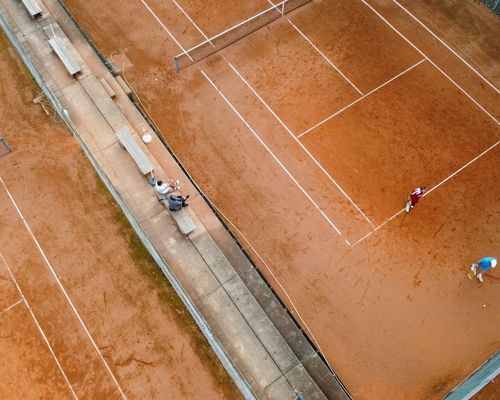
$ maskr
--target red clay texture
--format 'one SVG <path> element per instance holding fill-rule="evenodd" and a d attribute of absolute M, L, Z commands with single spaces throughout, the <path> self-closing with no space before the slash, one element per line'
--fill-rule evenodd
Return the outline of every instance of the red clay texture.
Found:
<path fill-rule="evenodd" d="M 120 389 L 128 399 L 190 398 L 233 399 L 241 397 L 175 293 L 147 253 L 91 167 L 76 141 L 62 125 L 53 123 L 53 116 L 48 117 L 31 101 L 39 91 L 3 36 L 0 51 L 0 133 L 13 148 L 13 152 L 0 159 L 0 176 L 5 184 L 0 184 L 0 358 L 0 399 L 70 399 L 73 392 L 80 399 L 120 399 Z M 32 231 L 32 236 L 19 215 L 16 204 Z M 38 241 L 43 255 L 33 239 Z"/>
<path fill-rule="evenodd" d="M 166 139 L 185 167 L 226 217 L 241 232 L 240 239 L 279 294 L 322 351 L 355 399 L 440 399 L 499 348 L 498 333 L 500 328 L 498 270 L 486 276 L 484 284 L 468 280 L 466 269 L 484 255 L 498 256 L 500 231 L 500 167 L 500 131 L 497 123 L 499 94 L 391 0 L 354 1 L 328 0 L 312 2 L 204 61 L 175 74 L 170 61 L 181 49 L 140 1 L 105 5 L 96 0 L 68 0 L 71 11 L 106 55 L 120 47 L 133 65 L 125 71 L 126 80 L 134 87 Z M 489 58 L 492 67 L 481 70 L 495 85 L 499 51 L 475 52 L 484 36 L 498 37 L 499 25 L 480 24 L 477 19 L 491 18 L 487 9 L 468 15 L 477 32 L 463 56 L 473 65 Z M 171 31 L 182 47 L 194 42 L 191 22 L 185 16 L 173 17 L 178 10 L 173 2 L 149 1 L 151 8 L 168 15 L 177 31 Z M 434 189 L 408 214 L 401 212 L 410 190 L 422 184 Z M 443 10 L 454 2 L 446 0 L 431 8 L 452 27 L 457 25 Z M 200 27 L 208 25 L 201 7 L 190 15 Z"/>

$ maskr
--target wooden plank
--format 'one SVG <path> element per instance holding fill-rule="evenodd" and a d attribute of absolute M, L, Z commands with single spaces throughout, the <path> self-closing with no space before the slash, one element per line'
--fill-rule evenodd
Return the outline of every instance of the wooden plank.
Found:
<path fill-rule="evenodd" d="M 112 99 L 116 97 L 116 94 L 109 84 L 105 79 L 106 78 L 101 78 L 99 81 L 104 88 L 108 94 Z"/>
<path fill-rule="evenodd" d="M 179 231 L 183 234 L 187 235 L 196 229 L 196 226 L 188 212 L 185 208 L 181 208 L 180 210 L 176 211 L 171 211 L 169 208 L 169 213 L 173 216 L 178 226 Z M 163 203 L 168 208 L 168 200 L 164 200 Z"/>
<path fill-rule="evenodd" d="M 49 43 L 53 50 L 58 56 L 63 63 L 69 73 L 73 76 L 80 72 L 82 68 L 70 52 L 66 46 L 61 38 L 55 35 L 52 39 L 49 39 Z"/>
<path fill-rule="evenodd" d="M 127 129 L 124 128 L 119 130 L 116 134 L 119 141 L 121 145 L 125 148 L 136 163 L 139 169 L 143 175 L 151 174 L 154 170 L 153 164 Z"/>
<path fill-rule="evenodd" d="M 127 96 L 131 95 L 132 93 L 132 91 L 125 81 L 120 76 L 116 76 L 115 78 L 117 82 L 123 90 Z"/>
<path fill-rule="evenodd" d="M 36 0 L 22 0 L 22 2 L 27 10 L 28 10 L 29 14 L 34 18 L 40 17 L 42 14 L 42 10 Z"/>

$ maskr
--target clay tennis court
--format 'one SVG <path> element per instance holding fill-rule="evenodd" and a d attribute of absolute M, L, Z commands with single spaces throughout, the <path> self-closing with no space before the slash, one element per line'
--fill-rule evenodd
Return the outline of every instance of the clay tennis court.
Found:
<path fill-rule="evenodd" d="M 469 16 L 484 19 L 483 31 L 472 18 L 477 43 L 489 43 L 488 52 L 456 44 L 434 27 L 428 28 L 402 3 L 387 0 L 351 1 L 327 0 L 311 2 L 208 58 L 175 74 L 171 61 L 174 56 L 254 13 L 269 7 L 269 2 L 211 2 L 202 8 L 189 1 L 136 0 L 125 4 L 67 0 L 77 19 L 106 56 L 121 48 L 127 59 L 125 75 L 140 96 L 167 141 L 191 175 L 222 213 L 261 269 L 355 399 L 440 399 L 499 348 L 498 278 L 492 273 L 481 286 L 467 279 L 466 268 L 483 255 L 498 255 L 500 231 L 500 175 L 499 84 L 498 47 L 487 38 L 498 36 L 499 28 L 488 12 L 471 3 Z M 420 184 L 429 187 L 429 192 L 410 215 L 402 211 L 408 192 Z M 417 4 L 414 8 L 425 21 L 433 11 L 459 32 L 462 27 L 437 6 L 431 10 Z M 119 54 L 112 59 L 120 65 Z"/>
<path fill-rule="evenodd" d="M 76 141 L 62 125 L 54 123 L 53 115 L 48 116 L 32 100 L 40 90 L 35 84 L 2 32 L 0 51 L 0 135 L 8 141 L 13 151 L 0 157 L 0 359 L 0 398 L 5 400 L 32 399 L 74 399 L 164 398 L 165 394 L 179 398 L 236 399 L 240 396 L 174 291 L 168 284 L 103 186 Z"/>

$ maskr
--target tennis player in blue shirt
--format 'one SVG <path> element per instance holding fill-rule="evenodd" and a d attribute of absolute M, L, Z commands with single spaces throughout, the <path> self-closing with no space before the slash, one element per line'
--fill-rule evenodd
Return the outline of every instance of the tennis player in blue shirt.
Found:
<path fill-rule="evenodd" d="M 490 268 L 495 268 L 497 264 L 497 260 L 495 258 L 491 257 L 484 257 L 476 264 L 472 264 L 471 269 L 472 272 L 475 277 L 481 282 L 483 282 L 483 273 L 487 272 Z"/>

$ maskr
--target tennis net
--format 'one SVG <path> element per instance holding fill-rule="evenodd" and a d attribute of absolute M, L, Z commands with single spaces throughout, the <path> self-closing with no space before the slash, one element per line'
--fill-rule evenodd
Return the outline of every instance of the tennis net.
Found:
<path fill-rule="evenodd" d="M 174 57 L 175 68 L 177 72 L 184 68 L 197 62 L 211 55 L 257 30 L 288 13 L 305 4 L 312 0 L 284 0 L 263 11 L 220 33 L 181 53 Z"/>

